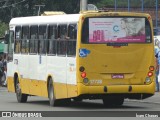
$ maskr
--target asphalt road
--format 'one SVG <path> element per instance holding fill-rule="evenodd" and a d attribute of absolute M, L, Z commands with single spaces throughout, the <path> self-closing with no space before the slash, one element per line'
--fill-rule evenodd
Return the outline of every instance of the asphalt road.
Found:
<path fill-rule="evenodd" d="M 91 115 L 93 111 L 93 117 L 95 112 L 95 111 L 108 112 L 113 111 L 117 112 L 137 111 L 147 111 L 145 112 L 152 111 L 158 111 L 157 115 L 158 114 L 160 114 L 160 93 L 156 93 L 153 97 L 143 100 L 130 100 L 126 99 L 122 107 L 111 107 L 107 108 L 103 106 L 102 100 L 85 100 L 82 102 L 75 102 L 73 101 L 70 106 L 65 106 L 53 107 L 49 106 L 49 102 L 47 98 L 40 97 L 34 96 L 29 97 L 27 103 L 19 103 L 17 102 L 15 93 L 12 93 L 8 92 L 6 88 L 2 87 L 0 87 L 0 111 L 37 111 L 35 112 L 42 111 L 48 111 L 52 112 L 59 111 L 80 111 L 85 112 L 83 111 L 88 111 L 92 112 L 90 113 Z M 67 112 L 66 114 L 68 114 Z M 127 114 L 126 112 L 125 114 Z"/>

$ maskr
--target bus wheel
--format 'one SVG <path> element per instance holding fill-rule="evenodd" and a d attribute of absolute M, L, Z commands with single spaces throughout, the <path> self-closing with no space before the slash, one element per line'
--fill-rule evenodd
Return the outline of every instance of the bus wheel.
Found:
<path fill-rule="evenodd" d="M 103 103 L 105 107 L 108 107 L 113 106 L 113 101 L 111 99 L 107 98 L 103 98 Z"/>
<path fill-rule="evenodd" d="M 16 83 L 16 87 L 15 85 L 16 89 L 16 92 L 17 100 L 19 103 L 23 103 L 27 102 L 28 95 L 27 94 L 23 94 L 21 91 L 20 83 L 19 82 L 18 78 L 17 76 Z"/>
<path fill-rule="evenodd" d="M 103 98 L 103 103 L 106 107 L 115 106 L 119 106 L 123 105 L 124 99 L 123 97 L 114 97 L 112 98 Z"/>
<path fill-rule="evenodd" d="M 122 106 L 124 102 L 124 98 L 122 97 L 120 97 L 115 100 L 114 101 L 114 105 L 118 106 Z"/>
<path fill-rule="evenodd" d="M 59 99 L 58 101 L 58 105 L 61 106 L 69 106 L 71 103 L 71 99 L 67 98 L 65 99 Z"/>
<path fill-rule="evenodd" d="M 56 106 L 57 105 L 57 101 L 54 94 L 53 82 L 51 78 L 50 78 L 48 86 L 48 94 L 50 106 Z"/>

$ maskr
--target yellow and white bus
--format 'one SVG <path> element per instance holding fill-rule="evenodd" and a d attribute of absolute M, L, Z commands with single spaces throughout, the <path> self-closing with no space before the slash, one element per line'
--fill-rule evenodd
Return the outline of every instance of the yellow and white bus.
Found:
<path fill-rule="evenodd" d="M 52 106 L 64 103 L 68 103 L 72 100 L 79 101 L 85 99 L 102 99 L 105 106 L 106 105 L 122 105 L 125 98 L 134 99 L 144 99 L 153 95 L 155 91 L 155 61 L 154 52 L 153 33 L 152 20 L 150 15 L 142 13 L 104 12 L 94 11 L 96 12 L 83 12 L 79 14 L 67 14 L 48 16 L 38 16 L 14 18 L 10 22 L 9 26 L 10 30 L 9 41 L 7 73 L 8 79 L 8 91 L 16 93 L 18 102 L 26 102 L 28 96 L 40 96 L 49 98 L 50 105 Z"/>

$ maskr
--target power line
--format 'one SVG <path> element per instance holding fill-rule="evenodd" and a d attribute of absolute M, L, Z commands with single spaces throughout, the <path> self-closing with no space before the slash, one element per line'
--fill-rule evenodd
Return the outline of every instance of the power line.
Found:
<path fill-rule="evenodd" d="M 27 0 L 22 0 L 22 1 L 14 3 L 10 5 L 0 7 L 0 10 L 2 8 L 6 8 L 17 5 L 18 4 L 25 2 Z"/>

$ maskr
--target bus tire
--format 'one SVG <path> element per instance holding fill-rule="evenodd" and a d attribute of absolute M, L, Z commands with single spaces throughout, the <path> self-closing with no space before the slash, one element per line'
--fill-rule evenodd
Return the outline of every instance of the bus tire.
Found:
<path fill-rule="evenodd" d="M 54 94 L 54 90 L 52 78 L 50 78 L 48 85 L 48 95 L 50 106 L 56 106 L 57 104 L 57 103 L 58 99 L 57 101 Z"/>
<path fill-rule="evenodd" d="M 118 97 L 120 98 L 117 98 L 114 102 L 115 105 L 118 106 L 122 106 L 124 102 L 124 98 L 122 97 Z"/>
<path fill-rule="evenodd" d="M 23 94 L 21 90 L 21 89 L 18 77 L 17 76 L 16 80 L 15 84 L 16 82 L 15 88 L 17 100 L 19 103 L 23 103 L 27 102 L 28 95 L 27 94 Z"/>
<path fill-rule="evenodd" d="M 113 106 L 113 101 L 112 100 L 107 98 L 103 98 L 103 103 L 105 107 L 109 107 Z"/>
<path fill-rule="evenodd" d="M 124 101 L 124 97 L 115 97 L 111 98 L 113 97 L 109 98 L 110 97 L 106 98 L 103 98 L 103 102 L 104 106 L 108 107 L 113 106 L 122 106 Z"/>
<path fill-rule="evenodd" d="M 59 99 L 58 101 L 58 105 L 61 106 L 69 106 L 71 103 L 71 99 L 67 98 L 63 99 Z"/>

